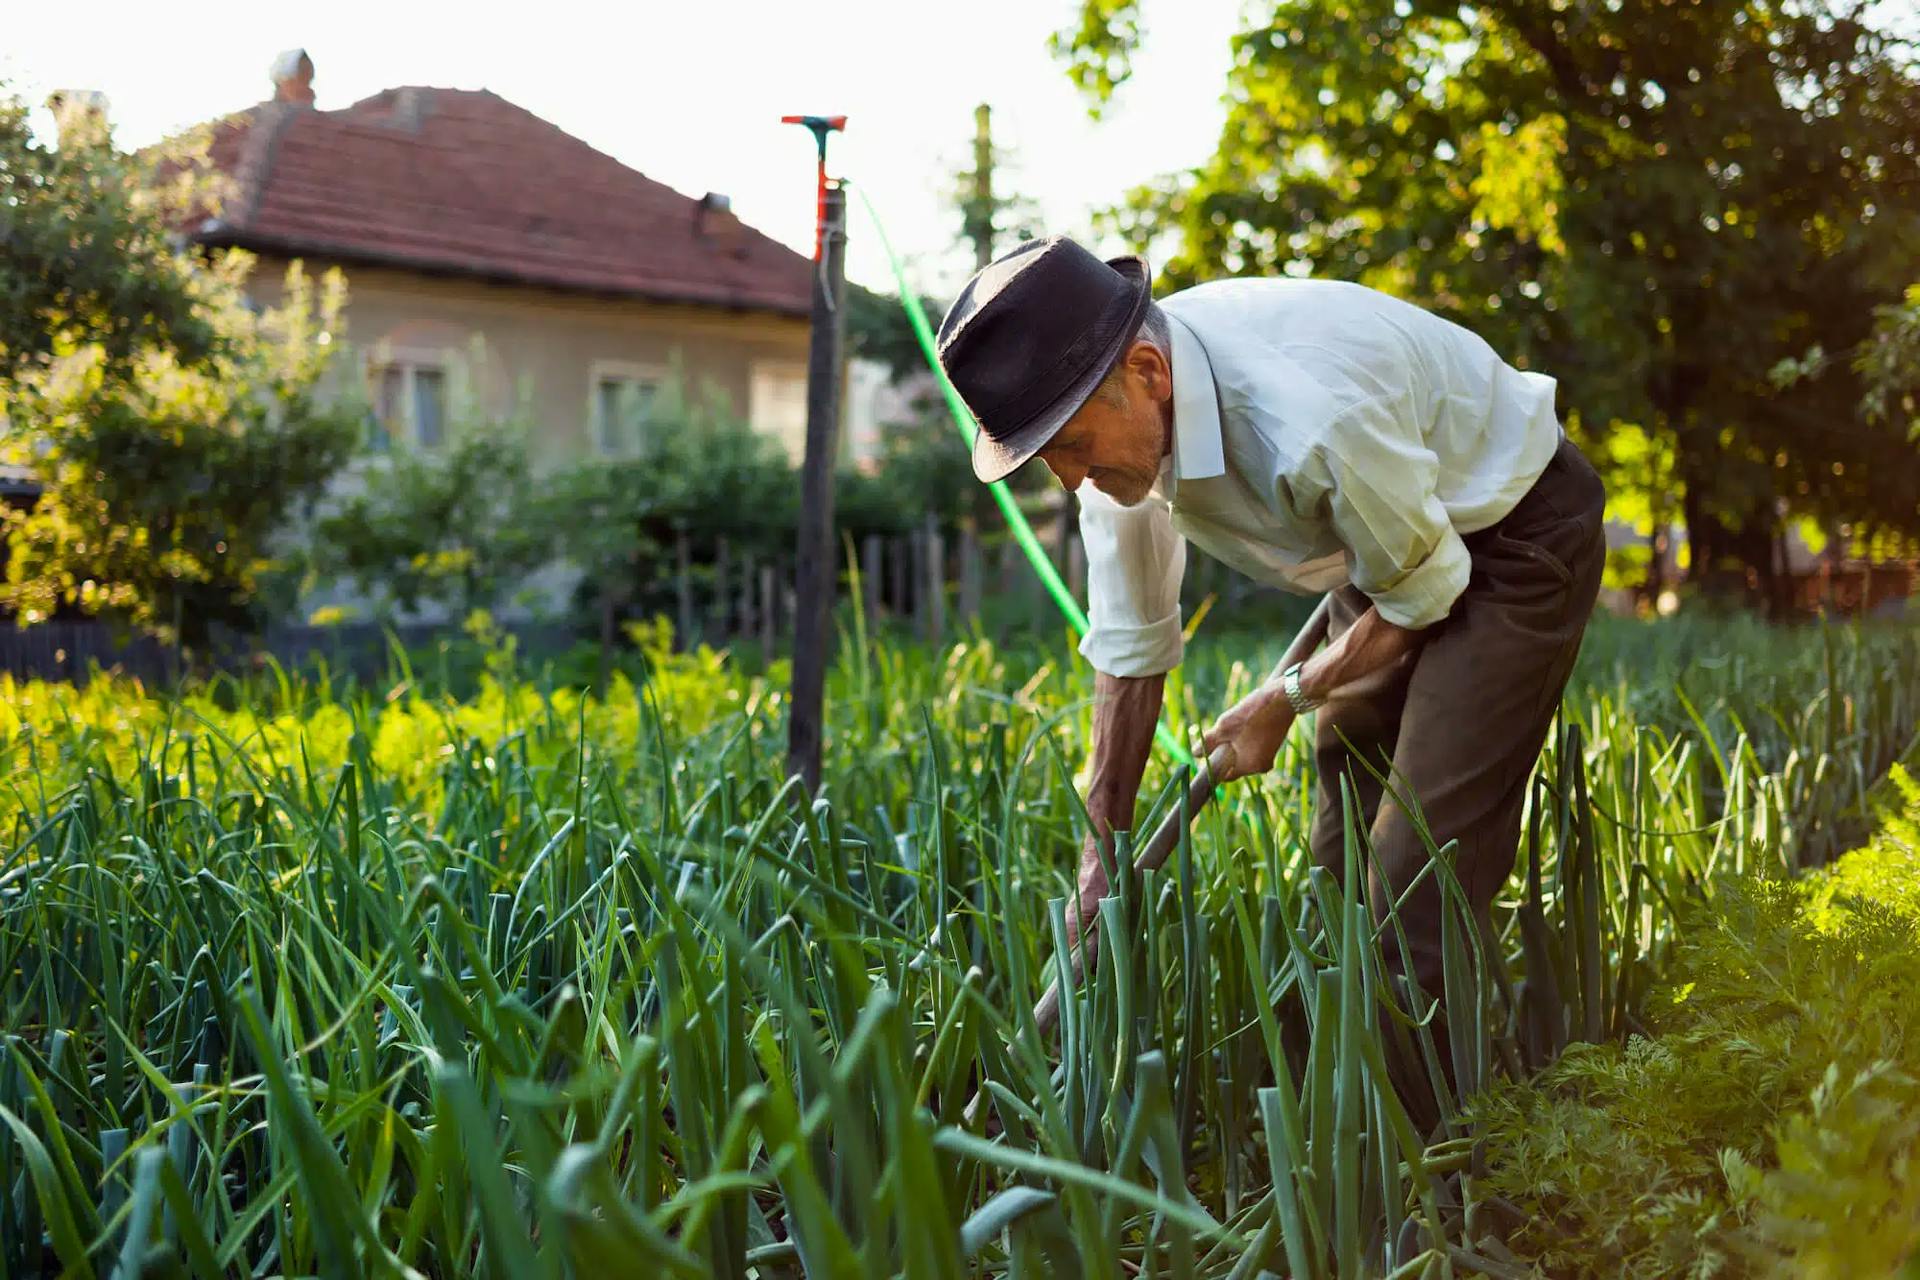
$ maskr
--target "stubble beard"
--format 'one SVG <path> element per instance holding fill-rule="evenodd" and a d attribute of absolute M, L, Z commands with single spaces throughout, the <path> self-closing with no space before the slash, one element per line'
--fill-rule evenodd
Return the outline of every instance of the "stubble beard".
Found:
<path fill-rule="evenodd" d="M 1094 487 L 1123 507 L 1135 507 L 1147 498 L 1158 477 L 1161 462 L 1158 434 L 1143 423 L 1130 434 L 1124 455 L 1100 469 L 1100 475 L 1091 479 Z"/>
<path fill-rule="evenodd" d="M 1123 507 L 1137 506 L 1147 498 L 1156 475 L 1141 476 L 1130 471 L 1123 474 L 1109 468 L 1094 483 L 1094 487 Z"/>

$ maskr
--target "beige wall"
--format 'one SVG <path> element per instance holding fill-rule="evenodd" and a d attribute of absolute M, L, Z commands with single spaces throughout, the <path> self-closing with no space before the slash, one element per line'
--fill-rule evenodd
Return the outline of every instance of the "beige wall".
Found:
<path fill-rule="evenodd" d="M 458 422 L 462 409 L 497 418 L 519 413 L 532 423 L 534 455 L 543 466 L 563 463 L 592 451 L 593 389 L 599 374 L 666 370 L 678 361 L 689 397 L 717 397 L 738 417 L 759 416 L 754 426 L 787 436 L 792 426 L 777 420 L 794 406 L 793 378 L 799 378 L 803 394 L 809 328 L 806 318 L 619 299 L 598 299 L 552 291 L 436 277 L 374 267 L 348 267 L 347 341 L 351 355 L 335 376 L 364 380 L 367 366 L 391 359 L 433 361 L 447 370 L 450 421 Z M 287 261 L 263 256 L 256 268 L 251 292 L 263 304 L 273 305 L 282 295 Z M 310 272 L 326 264 L 309 260 Z"/>

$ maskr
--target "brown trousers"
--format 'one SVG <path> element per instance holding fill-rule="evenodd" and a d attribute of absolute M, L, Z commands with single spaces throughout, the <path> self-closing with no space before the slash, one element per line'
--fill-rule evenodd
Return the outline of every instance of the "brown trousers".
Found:
<path fill-rule="evenodd" d="M 1349 777 L 1359 807 L 1355 822 L 1370 835 L 1374 858 L 1369 894 L 1379 915 L 1428 863 L 1429 849 L 1397 801 L 1382 802 L 1382 785 L 1354 756 L 1365 755 L 1399 792 L 1414 797 L 1437 846 L 1458 840 L 1454 869 L 1467 896 L 1482 919 L 1515 865 L 1526 785 L 1563 692 L 1599 589 L 1605 555 L 1602 482 L 1582 454 L 1564 438 L 1546 470 L 1510 513 L 1495 525 L 1463 537 L 1473 561 L 1469 583 L 1447 618 L 1432 627 L 1424 646 L 1380 679 L 1319 709 L 1315 745 L 1320 780 L 1312 846 L 1316 862 L 1340 874 L 1344 866 L 1344 818 L 1339 778 Z M 1431 996 L 1441 996 L 1441 888 L 1430 875 L 1400 909 L 1409 956 L 1387 947 L 1401 973 L 1416 978 Z M 1366 597 L 1349 585 L 1333 594 L 1329 636 L 1337 637 L 1370 606 Z"/>

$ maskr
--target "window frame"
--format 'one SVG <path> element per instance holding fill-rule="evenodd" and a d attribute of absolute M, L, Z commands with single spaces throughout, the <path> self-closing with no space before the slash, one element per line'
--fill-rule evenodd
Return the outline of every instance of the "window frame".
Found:
<path fill-rule="evenodd" d="M 779 442 L 797 465 L 803 457 L 806 443 L 806 399 L 809 362 L 806 358 L 783 355 L 754 356 L 748 363 L 747 420 L 752 429 Z M 756 391 L 764 381 L 771 382 L 776 379 L 798 382 L 801 413 L 798 423 L 790 436 L 775 429 L 762 421 L 755 402 Z"/>
<path fill-rule="evenodd" d="M 398 423 L 406 443 L 412 448 L 431 451 L 443 448 L 448 442 L 453 391 L 453 366 L 445 351 L 433 348 L 412 348 L 378 344 L 366 353 L 363 363 L 363 378 L 369 394 L 369 416 L 382 433 L 384 447 L 400 436 L 381 414 L 383 385 L 388 370 L 399 370 L 401 374 Z M 421 439 L 417 411 L 416 374 L 423 371 L 437 374 L 440 379 L 440 439 L 430 445 Z"/>
<path fill-rule="evenodd" d="M 655 398 L 664 393 L 670 380 L 671 371 L 667 365 L 618 359 L 595 359 L 590 362 L 587 384 L 587 420 L 588 448 L 593 457 L 612 460 L 637 456 L 646 443 L 644 439 L 631 441 L 625 449 L 610 449 L 601 391 L 603 383 L 610 381 L 649 385 Z"/>

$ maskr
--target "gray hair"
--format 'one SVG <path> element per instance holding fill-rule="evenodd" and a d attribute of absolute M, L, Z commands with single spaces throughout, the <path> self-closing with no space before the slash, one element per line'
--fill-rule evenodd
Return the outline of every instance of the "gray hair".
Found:
<path fill-rule="evenodd" d="M 1121 354 L 1107 372 L 1094 393 L 1111 404 L 1121 404 L 1121 398 L 1118 385 L 1118 376 L 1125 353 L 1137 341 L 1147 341 L 1172 363 L 1172 344 L 1169 318 L 1156 303 L 1149 302 L 1139 327 L 1131 339 L 1123 345 Z"/>
<path fill-rule="evenodd" d="M 1134 339 L 1150 341 L 1170 362 L 1172 354 L 1170 323 L 1166 313 L 1155 303 L 1149 302 L 1140 327 Z"/>

